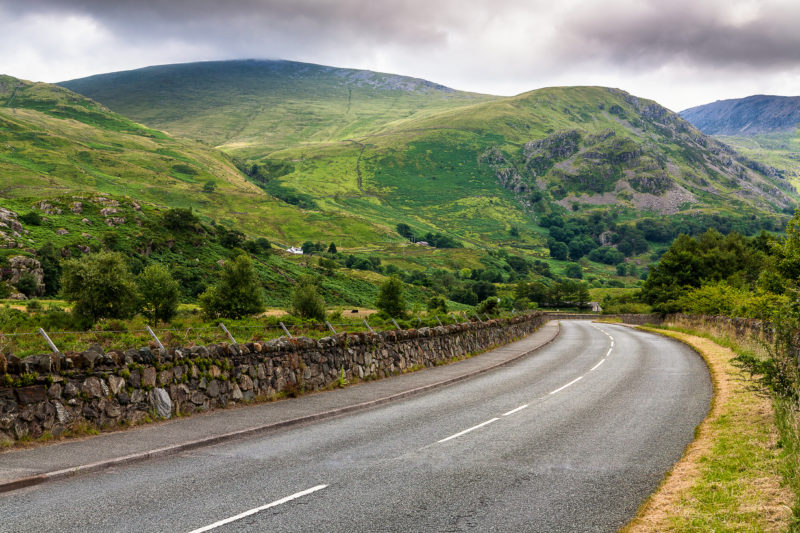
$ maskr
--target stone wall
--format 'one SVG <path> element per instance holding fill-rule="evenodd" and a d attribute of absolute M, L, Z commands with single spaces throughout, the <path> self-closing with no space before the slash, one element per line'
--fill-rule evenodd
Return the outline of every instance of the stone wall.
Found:
<path fill-rule="evenodd" d="M 266 400 L 336 386 L 342 377 L 347 380 L 376 379 L 443 363 L 508 343 L 532 333 L 549 319 L 540 312 L 504 319 L 419 329 L 336 335 L 317 340 L 304 337 L 231 345 L 224 344 L 178 348 L 162 352 L 146 347 L 106 353 L 97 345 L 83 352 L 41 354 L 20 360 L 12 355 L 0 358 L 0 442 L 38 437 L 45 432 L 57 436 L 74 426 L 112 428 L 227 406 L 245 401 Z"/>

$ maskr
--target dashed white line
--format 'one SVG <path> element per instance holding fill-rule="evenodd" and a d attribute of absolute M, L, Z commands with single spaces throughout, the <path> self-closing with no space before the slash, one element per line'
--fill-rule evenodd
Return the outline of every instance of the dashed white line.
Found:
<path fill-rule="evenodd" d="M 595 365 L 590 369 L 590 372 L 593 371 L 603 364 L 606 360 L 606 358 L 603 358 Z"/>
<path fill-rule="evenodd" d="M 525 404 L 500 415 L 503 416 L 508 416 L 515 413 L 520 411 L 528 407 L 529 404 Z"/>
<path fill-rule="evenodd" d="M 201 528 L 193 530 L 188 533 L 202 533 L 217 528 L 221 526 L 241 519 L 270 508 L 275 507 L 301 497 L 323 489 L 327 487 L 327 485 L 318 485 L 316 486 L 302 491 L 264 505 L 244 512 L 229 518 L 222 520 Z"/>
<path fill-rule="evenodd" d="M 445 438 L 436 442 L 442 443 L 461 436 L 475 430 L 499 420 L 500 418 L 496 417 L 477 425 L 455 434 Z"/>
<path fill-rule="evenodd" d="M 550 395 L 555 394 L 568 387 L 579 381 L 584 377 L 582 376 L 581 376 L 561 387 L 549 393 Z"/>

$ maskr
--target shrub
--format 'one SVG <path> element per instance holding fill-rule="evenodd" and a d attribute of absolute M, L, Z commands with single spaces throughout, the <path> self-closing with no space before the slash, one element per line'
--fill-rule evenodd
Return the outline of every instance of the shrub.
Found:
<path fill-rule="evenodd" d="M 40 214 L 35 211 L 31 211 L 31 212 L 18 216 L 19 221 L 25 224 L 33 226 L 40 226 L 42 223 L 42 218 Z"/>
<path fill-rule="evenodd" d="M 484 314 L 495 315 L 497 312 L 499 302 L 499 298 L 495 297 L 489 297 L 481 302 L 477 307 L 476 310 L 479 314 Z"/>
<path fill-rule="evenodd" d="M 316 282 L 312 276 L 304 276 L 299 281 L 298 285 L 295 287 L 292 298 L 291 314 L 306 319 L 313 319 L 321 321 L 325 319 L 325 302 L 322 296 L 319 294 Z"/>
<path fill-rule="evenodd" d="M 61 281 L 63 297 L 73 303 L 73 314 L 85 324 L 91 325 L 101 318 L 129 318 L 134 314 L 137 302 L 137 292 L 133 276 L 129 270 L 122 255 L 116 252 L 102 252 L 65 262 Z"/>
<path fill-rule="evenodd" d="M 406 304 L 403 294 L 404 290 L 402 281 L 397 276 L 392 276 L 381 285 L 376 305 L 378 309 L 389 316 L 394 318 L 403 317 L 406 311 Z"/>
<path fill-rule="evenodd" d="M 261 312 L 264 308 L 262 288 L 249 256 L 240 255 L 224 264 L 222 276 L 218 283 L 207 290 L 200 296 L 199 303 L 204 315 L 208 318 L 239 318 Z"/>
<path fill-rule="evenodd" d="M 427 303 L 427 308 L 430 313 L 436 313 L 438 312 L 446 314 L 448 312 L 447 301 L 443 296 L 439 295 L 435 295 L 429 299 Z"/>
<path fill-rule="evenodd" d="M 19 279 L 16 284 L 16 289 L 27 297 L 29 298 L 37 295 L 39 291 L 39 286 L 34 276 L 28 273 L 22 275 Z"/>
<path fill-rule="evenodd" d="M 144 269 L 137 279 L 137 285 L 140 295 L 139 311 L 154 324 L 160 321 L 167 322 L 176 315 L 180 293 L 178 284 L 164 267 L 158 264 L 153 264 Z"/>

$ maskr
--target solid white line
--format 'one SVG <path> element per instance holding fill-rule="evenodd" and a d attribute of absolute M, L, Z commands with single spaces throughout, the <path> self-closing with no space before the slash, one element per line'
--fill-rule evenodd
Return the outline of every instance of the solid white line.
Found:
<path fill-rule="evenodd" d="M 528 407 L 529 404 L 525 404 L 523 405 L 518 407 L 507 412 L 502 414 L 501 416 L 508 416 L 524 409 Z"/>
<path fill-rule="evenodd" d="M 496 417 L 482 423 L 460 432 L 445 438 L 436 442 L 442 443 L 461 436 L 470 432 L 477 429 L 499 420 L 500 419 Z"/>
<path fill-rule="evenodd" d="M 328 485 L 318 485 L 316 486 L 275 501 L 260 507 L 249 510 L 235 516 L 222 520 L 201 528 L 193 530 L 188 533 L 202 533 L 217 528 L 221 526 L 241 519 L 264 510 L 271 508 L 301 497 L 320 490 L 326 488 Z"/>
<path fill-rule="evenodd" d="M 581 380 L 584 376 L 581 376 L 561 387 L 549 393 L 551 395 L 561 391 L 562 390 Z"/>
<path fill-rule="evenodd" d="M 610 355 L 612 351 L 611 347 L 607 352 L 606 357 L 610 356 Z"/>
<path fill-rule="evenodd" d="M 592 371 L 594 370 L 604 363 L 606 359 L 604 358 L 603 358 L 594 366 L 589 370 Z"/>

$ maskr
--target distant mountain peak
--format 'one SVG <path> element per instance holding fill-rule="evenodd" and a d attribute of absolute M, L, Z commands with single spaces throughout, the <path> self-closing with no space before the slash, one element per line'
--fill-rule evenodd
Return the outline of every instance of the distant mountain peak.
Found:
<path fill-rule="evenodd" d="M 794 130 L 800 123 L 800 96 L 793 97 L 768 95 L 752 95 L 745 98 L 722 100 L 680 111 L 681 116 L 706 134 L 729 135 L 753 135 Z"/>

